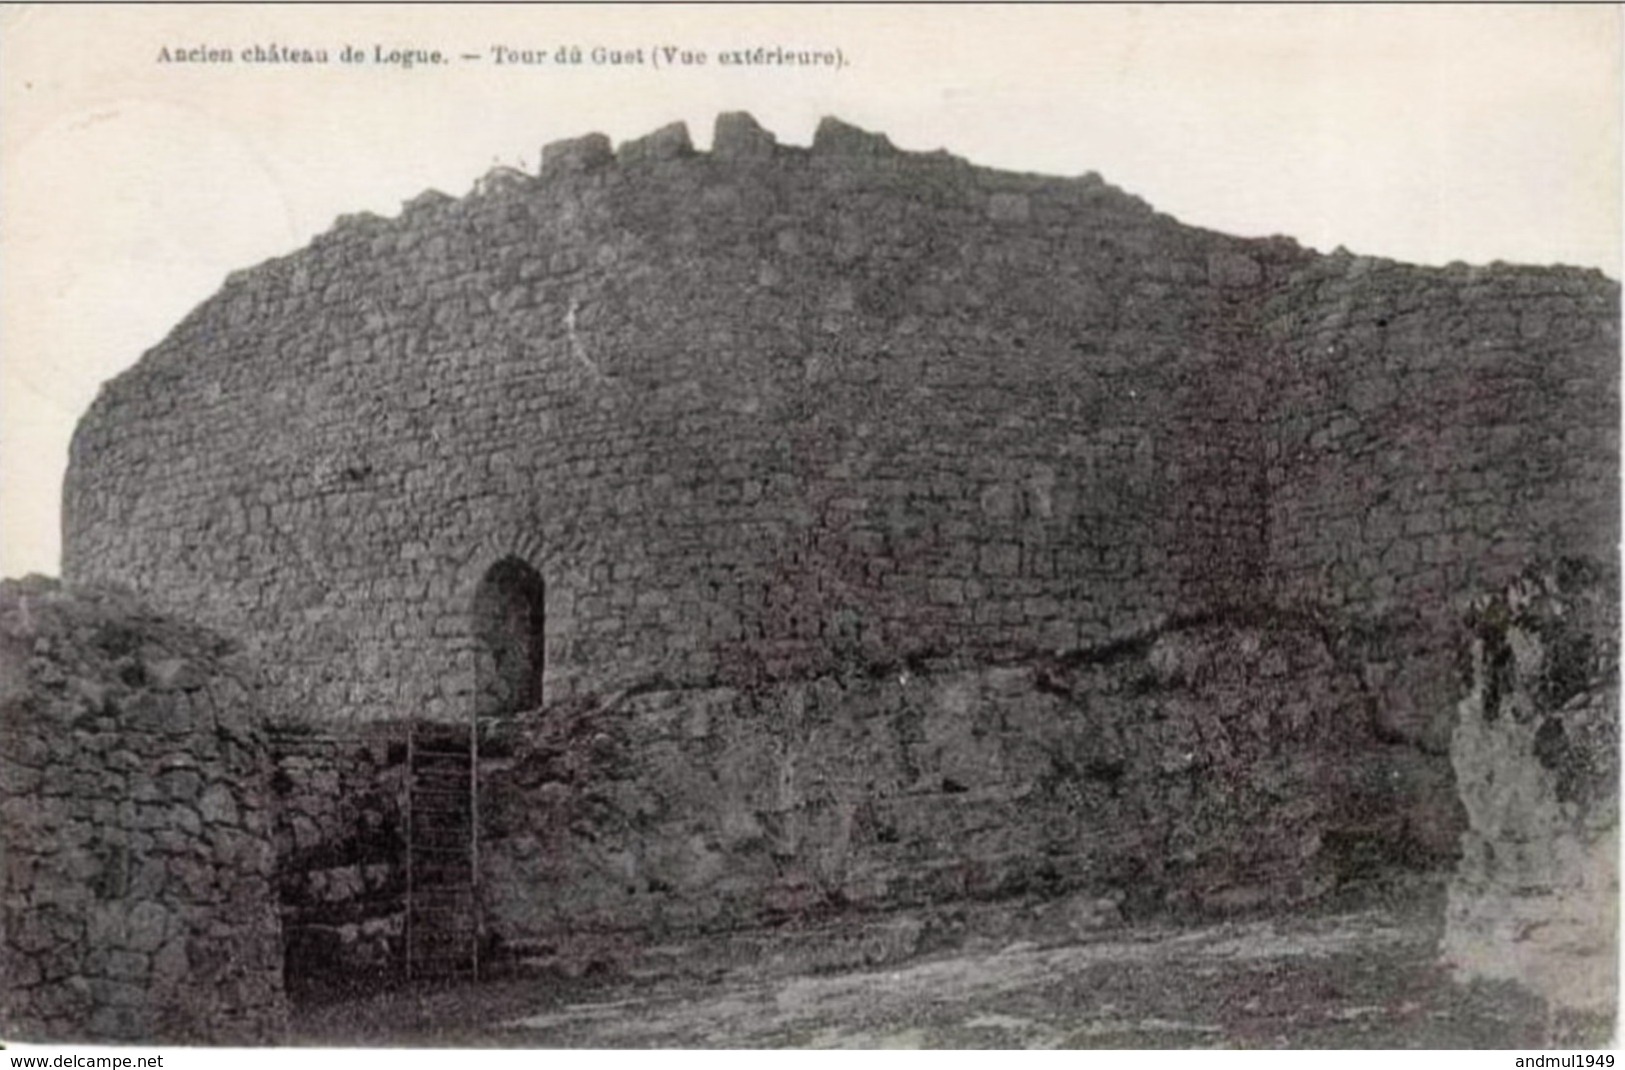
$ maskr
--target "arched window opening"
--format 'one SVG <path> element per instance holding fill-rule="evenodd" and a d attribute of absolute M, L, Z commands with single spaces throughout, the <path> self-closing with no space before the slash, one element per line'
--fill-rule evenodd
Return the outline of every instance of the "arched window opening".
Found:
<path fill-rule="evenodd" d="M 517 558 L 507 557 L 493 565 L 478 584 L 472 603 L 473 633 L 477 643 L 476 690 L 477 716 L 503 716 L 534 708 L 541 704 L 544 661 L 544 582 L 535 569 Z"/>

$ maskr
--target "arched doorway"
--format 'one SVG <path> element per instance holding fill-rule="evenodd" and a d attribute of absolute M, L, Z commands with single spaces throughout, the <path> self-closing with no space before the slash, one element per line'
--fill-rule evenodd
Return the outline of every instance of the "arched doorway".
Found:
<path fill-rule="evenodd" d="M 477 642 L 476 685 L 476 715 L 482 717 L 509 715 L 541 705 L 544 662 L 545 584 L 534 568 L 511 555 L 491 565 L 476 588 L 471 609 L 473 635 Z"/>

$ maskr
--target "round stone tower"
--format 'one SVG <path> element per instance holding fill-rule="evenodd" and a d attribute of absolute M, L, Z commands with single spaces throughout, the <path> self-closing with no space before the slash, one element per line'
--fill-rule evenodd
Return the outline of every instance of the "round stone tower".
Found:
<path fill-rule="evenodd" d="M 1247 242 L 1184 227 L 1093 177 L 1064 181 L 982 171 L 944 154 L 901 154 L 883 138 L 826 120 L 809 150 L 782 147 L 745 115 L 722 116 L 710 154 L 695 153 L 680 125 L 612 150 L 601 135 L 547 147 L 540 177 L 495 173 L 463 201 L 425 193 L 393 220 L 348 216 L 305 250 L 239 274 L 98 398 L 75 437 L 65 505 L 67 575 L 131 584 L 162 606 L 244 638 L 262 654 L 284 712 L 316 719 L 462 715 L 473 701 L 493 711 L 649 679 L 777 679 L 847 660 L 1070 650 L 1255 593 L 1263 568 L 1262 448 L 1255 431 L 1264 370 L 1249 349 L 1260 292 L 1307 255 L 1287 242 Z"/>
<path fill-rule="evenodd" d="M 680 125 L 613 149 L 601 134 L 545 147 L 540 176 L 495 171 L 462 200 L 424 193 L 392 220 L 348 216 L 304 250 L 239 274 L 99 396 L 76 433 L 65 494 L 65 569 L 70 580 L 126 583 L 159 607 L 236 637 L 260 657 L 273 717 L 322 722 L 508 715 L 520 724 L 510 780 L 487 783 L 486 904 L 493 929 L 516 941 L 581 930 L 736 924 L 808 909 L 1085 887 L 1238 907 L 1324 890 L 1332 851 L 1449 854 L 1460 824 L 1446 753 L 1458 679 L 1452 644 L 1460 600 L 1517 575 L 1533 554 L 1604 560 L 1618 544 L 1618 287 L 1596 273 L 1557 268 L 1418 268 L 1188 228 L 1093 176 L 1066 180 L 989 171 L 826 119 L 809 149 L 787 147 L 738 113 L 719 118 L 710 153 L 697 153 Z"/>

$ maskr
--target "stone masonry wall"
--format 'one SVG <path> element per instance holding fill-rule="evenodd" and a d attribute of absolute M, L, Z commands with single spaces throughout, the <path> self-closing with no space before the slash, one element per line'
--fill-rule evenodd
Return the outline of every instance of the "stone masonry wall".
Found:
<path fill-rule="evenodd" d="M 806 689 L 859 679 L 845 733 L 886 710 L 908 719 L 893 668 L 931 665 L 972 678 L 1013 667 L 1068 664 L 1206 619 L 1307 621 L 1362 702 L 1342 806 L 1358 815 L 1324 829 L 1326 844 L 1398 839 L 1436 860 L 1461 826 L 1448 779 L 1452 607 L 1539 552 L 1610 556 L 1617 542 L 1618 286 L 1594 272 L 1527 268 L 1427 269 L 1310 252 L 1285 239 L 1246 240 L 1186 227 L 1091 175 L 1067 180 L 981 170 L 944 153 L 899 153 L 884 137 L 826 120 L 809 150 L 782 146 L 746 116 L 726 115 L 703 155 L 678 125 L 613 150 L 601 135 L 546 147 L 538 177 L 498 170 L 462 200 L 425 193 L 393 219 L 347 216 L 301 251 L 235 275 L 130 371 L 107 384 L 76 433 L 64 499 L 67 576 L 128 583 L 167 610 L 231 633 L 263 660 L 278 710 L 314 724 L 467 717 L 486 688 L 580 721 L 621 694 L 682 696 L 735 725 L 729 745 L 666 742 L 645 713 L 599 724 L 623 766 L 663 778 L 692 761 L 773 769 L 786 752 L 765 724 L 802 725 Z M 549 895 L 500 905 L 515 933 L 545 931 L 583 902 L 566 875 L 635 917 L 706 918 L 703 869 L 721 858 L 757 883 L 726 892 L 746 916 L 767 918 L 786 895 L 909 897 L 904 875 L 794 877 L 828 868 L 820 851 L 883 859 L 826 817 L 810 818 L 791 862 L 743 862 L 736 813 L 802 813 L 802 804 L 738 801 L 724 812 L 684 801 L 661 820 L 700 822 L 692 865 L 630 847 L 637 895 L 604 884 L 622 860 L 535 861 L 523 844 L 561 833 L 508 826 L 516 897 L 540 881 Z M 1017 887 L 1057 852 L 1025 841 L 1026 814 L 982 830 L 1039 852 L 942 888 Z M 1174 818 L 1150 786 L 1142 810 L 1113 812 L 1125 842 L 1145 849 Z M 1238 830 L 1275 829 L 1275 807 L 1317 806 L 1313 780 L 1293 774 L 1294 790 L 1248 818 L 1220 791 Z M 905 797 L 903 740 L 854 773 Z M 542 636 L 512 635 L 476 606 L 494 576 L 514 580 L 488 602 Z M 631 821 L 643 797 L 606 787 L 597 821 Z M 555 778 L 538 756 L 507 787 L 521 799 Z M 520 718 L 534 755 L 555 745 L 551 715 Z M 1153 880 L 1158 896 L 1220 887 L 1204 876 Z M 1039 724 L 1066 704 L 1034 683 Z M 968 837 L 949 817 L 909 835 Z M 1071 877 L 1112 853 L 1090 845 Z M 1245 858 L 1254 841 L 1240 832 L 1222 842 Z M 818 736 L 795 762 L 825 761 Z M 524 680 L 539 650 L 543 686 Z M 1043 815 L 1061 804 L 1023 795 Z"/>
<path fill-rule="evenodd" d="M 583 144 L 553 157 L 542 179 L 501 175 L 466 199 L 418 198 L 396 220 L 346 219 L 304 251 L 237 275 L 135 368 L 109 384 L 79 428 L 65 496 L 68 575 L 127 581 L 173 609 L 233 632 L 263 655 L 283 709 L 318 720 L 465 715 L 474 687 L 470 601 L 489 565 L 515 555 L 546 580 L 546 694 L 601 693 L 649 679 L 744 682 L 824 672 L 844 656 L 987 655 L 1082 649 L 1212 602 L 1249 598 L 1264 568 L 1262 449 L 1254 410 L 1267 395 L 1252 336 L 1260 294 L 1309 256 L 1288 242 L 1247 242 L 1184 227 L 1092 177 L 1063 181 L 979 170 L 944 154 L 899 154 L 879 138 L 830 121 L 809 150 L 781 148 L 743 116 L 723 120 L 711 154 L 695 154 L 671 131 L 614 159 Z"/>
<path fill-rule="evenodd" d="M 0 866 L 0 1035 L 16 1040 L 244 1044 L 275 1042 L 285 1025 L 280 934 L 273 892 L 265 749 L 253 673 L 219 636 L 154 615 L 124 595 L 64 590 L 51 581 L 33 578 L 0 583 Z"/>
<path fill-rule="evenodd" d="M 1463 976 L 1519 981 L 1546 998 L 1554 1011 L 1595 1015 L 1612 1031 L 1617 1013 L 1619 789 L 1618 644 L 1618 571 L 1573 558 L 1530 570 L 1500 592 L 1477 600 L 1467 619 L 1468 690 L 1460 706 L 1451 754 L 1469 821 L 1460 864 L 1451 885 L 1442 954 Z"/>
<path fill-rule="evenodd" d="M 774 923 L 844 910 L 873 911 L 959 899 L 1082 891 L 1121 900 L 1125 911 L 1223 911 L 1304 901 L 1327 889 L 1338 874 L 1326 837 L 1365 820 L 1349 808 L 1359 770 L 1374 761 L 1360 681 L 1334 658 L 1313 629 L 1272 624 L 1192 623 L 1069 658 L 1009 664 L 899 664 L 884 672 L 824 676 L 763 690 L 647 690 L 600 703 L 564 702 L 512 727 L 516 743 L 507 768 L 488 773 L 482 854 L 487 927 L 510 950 L 559 954 L 595 933 L 662 933 Z"/>
<path fill-rule="evenodd" d="M 1619 289 L 1592 271 L 1504 266 L 1435 270 L 1342 255 L 1306 263 L 1268 303 L 1267 332 L 1283 356 L 1274 365 L 1267 433 L 1271 597 L 1287 605 L 1312 604 L 1332 608 L 1360 638 L 1384 733 L 1441 755 L 1448 749 L 1458 684 L 1455 663 L 1457 616 L 1465 599 L 1507 583 L 1538 557 L 1575 556 L 1605 561 L 1619 542 Z"/>
<path fill-rule="evenodd" d="M 381 722 L 338 733 L 311 730 L 309 726 L 279 727 L 269 734 L 273 768 L 270 785 L 275 814 L 276 883 L 285 947 L 285 971 L 290 992 L 298 995 L 321 987 L 375 985 L 400 976 L 406 880 L 405 853 L 406 731 L 401 724 Z"/>

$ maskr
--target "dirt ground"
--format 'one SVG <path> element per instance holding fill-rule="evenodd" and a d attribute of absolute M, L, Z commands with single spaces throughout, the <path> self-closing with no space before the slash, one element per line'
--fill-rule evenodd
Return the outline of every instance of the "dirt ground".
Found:
<path fill-rule="evenodd" d="M 397 991 L 302 1009 L 296 1043 L 325 1046 L 374 1045 L 478 1047 L 597 1048 L 1529 1048 L 1556 1042 L 1593 1047 L 1611 1043 L 1612 1021 L 1550 1021 L 1542 1001 L 1512 986 L 1456 983 L 1437 962 L 1440 898 L 1436 890 L 1355 904 L 1346 902 L 1299 914 L 1192 924 L 1162 922 L 1120 925 L 1054 940 L 975 936 L 899 963 L 864 968 L 786 969 L 783 957 L 718 965 L 697 974 L 601 979 L 538 975 Z"/>

